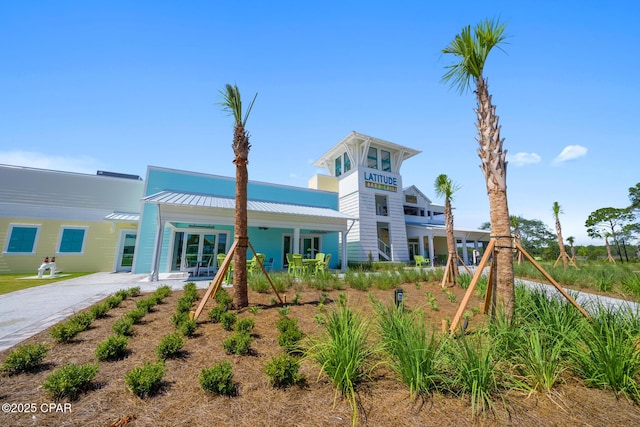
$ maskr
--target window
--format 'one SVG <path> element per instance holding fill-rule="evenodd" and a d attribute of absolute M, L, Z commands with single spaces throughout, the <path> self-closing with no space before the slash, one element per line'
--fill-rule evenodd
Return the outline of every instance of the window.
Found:
<path fill-rule="evenodd" d="M 84 245 L 86 230 L 86 228 L 63 227 L 61 231 L 58 253 L 82 253 L 84 249 Z"/>
<path fill-rule="evenodd" d="M 39 225 L 10 225 L 8 233 L 9 238 L 7 240 L 5 251 L 7 253 L 34 253 L 37 239 L 40 227 Z"/>
<path fill-rule="evenodd" d="M 335 176 L 337 177 L 341 176 L 342 173 L 341 168 L 341 158 L 340 156 L 335 159 Z"/>
<path fill-rule="evenodd" d="M 376 215 L 381 216 L 388 216 L 387 196 L 383 195 L 376 195 L 375 197 L 376 211 Z"/>
<path fill-rule="evenodd" d="M 343 154 L 344 162 L 343 160 L 344 166 L 344 173 L 346 173 L 350 171 L 351 167 L 351 161 L 347 153 L 346 152 Z"/>
<path fill-rule="evenodd" d="M 368 160 L 367 165 L 369 168 L 378 169 L 377 158 L 377 149 L 373 147 L 370 147 L 368 151 Z"/>
<path fill-rule="evenodd" d="M 391 170 L 391 154 L 389 151 L 381 150 L 381 169 L 384 171 L 390 172 Z"/>

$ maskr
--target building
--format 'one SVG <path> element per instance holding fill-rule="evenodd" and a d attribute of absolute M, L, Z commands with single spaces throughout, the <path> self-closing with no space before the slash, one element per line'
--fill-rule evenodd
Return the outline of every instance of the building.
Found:
<path fill-rule="evenodd" d="M 234 235 L 235 179 L 227 177 L 149 166 L 144 181 L 136 176 L 104 172 L 92 175 L 0 165 L 0 240 L 3 250 L 0 260 L 0 273 L 34 273 L 45 257 L 57 257 L 58 267 L 65 271 L 129 271 L 148 274 L 154 281 L 163 275 L 198 273 L 203 266 L 215 271 L 217 255 L 228 252 Z M 417 150 L 353 132 L 320 157 L 315 165 L 328 171 L 328 175 L 317 175 L 309 181 L 309 189 L 254 181 L 248 183 L 248 238 L 256 252 L 264 253 L 270 268 L 277 270 L 287 267 L 286 253 L 300 253 L 310 258 L 319 252 L 332 254 L 331 268 L 346 268 L 348 261 L 411 261 L 416 254 L 425 255 L 435 265 L 446 259 L 447 249 L 442 206 L 432 202 L 415 186 L 404 187 L 400 172 L 403 161 L 421 153 Z M 455 230 L 460 254 L 467 263 L 471 249 L 482 248 L 489 239 L 488 232 L 479 230 Z"/>
<path fill-rule="evenodd" d="M 416 253 L 428 257 L 433 266 L 447 257 L 446 232 L 444 225 L 444 206 L 432 203 L 415 185 L 404 188 L 400 171 L 404 161 L 420 153 L 414 149 L 358 133 L 352 132 L 317 160 L 313 166 L 324 168 L 329 176 L 317 176 L 310 180 L 310 186 L 335 191 L 339 193 L 339 211 L 359 219 L 347 236 L 348 258 L 354 261 L 410 261 Z M 470 252 L 474 249 L 481 249 L 489 239 L 488 231 L 456 229 L 454 235 L 459 244 L 460 255 L 468 264 Z"/>

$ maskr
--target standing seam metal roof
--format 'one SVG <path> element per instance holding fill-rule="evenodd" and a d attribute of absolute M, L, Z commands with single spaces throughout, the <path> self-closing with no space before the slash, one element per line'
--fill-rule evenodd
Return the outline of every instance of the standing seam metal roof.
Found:
<path fill-rule="evenodd" d="M 235 199 L 204 194 L 179 192 L 175 191 L 163 191 L 143 198 L 145 202 L 157 204 L 180 206 L 192 206 L 225 209 L 235 209 Z M 283 214 L 300 215 L 318 217 L 353 220 L 357 218 L 342 213 L 334 209 L 292 204 L 251 200 L 247 200 L 247 211 Z"/>

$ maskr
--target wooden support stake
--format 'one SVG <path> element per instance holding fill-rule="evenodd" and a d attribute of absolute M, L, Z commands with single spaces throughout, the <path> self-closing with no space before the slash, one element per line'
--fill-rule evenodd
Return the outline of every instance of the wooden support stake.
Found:
<path fill-rule="evenodd" d="M 518 248 L 523 254 L 538 270 L 567 300 L 583 314 L 586 318 L 590 318 L 589 314 L 558 284 L 535 260 L 535 259 L 524 250 L 520 244 L 516 244 Z"/>
<path fill-rule="evenodd" d="M 495 239 L 491 239 L 485 251 L 473 277 L 458 309 L 452 321 L 449 329 L 451 334 L 455 331 L 462 316 L 468 304 L 470 298 L 474 291 L 478 281 L 482 274 L 482 272 L 486 266 L 495 246 Z"/>

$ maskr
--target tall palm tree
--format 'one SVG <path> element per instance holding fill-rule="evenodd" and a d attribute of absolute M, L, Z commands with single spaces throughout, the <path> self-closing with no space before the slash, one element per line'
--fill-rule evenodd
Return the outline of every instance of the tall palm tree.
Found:
<path fill-rule="evenodd" d="M 575 262 L 575 249 L 574 245 L 575 241 L 575 237 L 571 236 L 570 236 L 566 239 L 570 246 L 571 254 L 571 260 Z"/>
<path fill-rule="evenodd" d="M 490 209 L 491 234 L 496 240 L 494 261 L 497 269 L 496 300 L 509 318 L 513 315 L 515 299 L 511 230 L 506 188 L 506 152 L 502 148 L 504 140 L 500 136 L 499 118 L 496 114 L 488 88 L 488 82 L 482 74 L 488 55 L 494 47 L 499 47 L 506 39 L 505 31 L 506 26 L 498 21 L 486 20 L 473 27 L 466 26 L 442 52 L 454 55 L 459 62 L 447 66 L 448 70 L 443 77 L 443 81 L 449 83 L 463 93 L 468 91 L 474 82 L 477 101 L 476 115 L 478 135 L 475 139 L 479 142 L 478 154 L 481 160 L 481 168 L 484 174 Z"/>
<path fill-rule="evenodd" d="M 557 235 L 560 254 L 559 253 L 559 258 L 562 259 L 563 268 L 568 268 L 568 263 L 569 257 L 566 251 L 562 234 L 561 224 L 559 218 L 559 214 L 563 212 L 559 204 L 556 200 L 553 204 L 552 209 L 555 221 L 555 226 Z"/>
<path fill-rule="evenodd" d="M 245 128 L 246 123 L 256 98 L 257 92 L 243 116 L 241 97 L 238 86 L 227 84 L 224 91 L 220 91 L 222 98 L 220 104 L 225 112 L 234 117 L 234 134 L 232 147 L 234 154 L 233 162 L 236 166 L 236 192 L 235 205 L 234 232 L 237 243 L 234 255 L 234 303 L 237 309 L 248 306 L 248 295 L 246 261 L 246 254 L 248 245 L 247 216 L 247 195 L 248 173 L 247 166 L 250 147 L 249 134 Z"/>
<path fill-rule="evenodd" d="M 454 222 L 451 203 L 454 193 L 461 187 L 455 183 L 445 174 L 440 174 L 436 179 L 434 183 L 435 192 L 437 196 L 445 198 L 445 220 L 449 257 L 453 257 L 451 265 L 451 282 L 456 285 L 458 274 L 459 276 L 458 265 L 456 243 L 454 236 Z"/>

